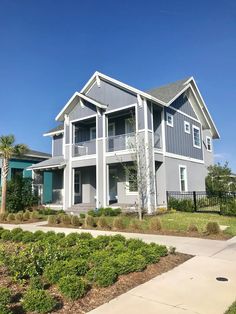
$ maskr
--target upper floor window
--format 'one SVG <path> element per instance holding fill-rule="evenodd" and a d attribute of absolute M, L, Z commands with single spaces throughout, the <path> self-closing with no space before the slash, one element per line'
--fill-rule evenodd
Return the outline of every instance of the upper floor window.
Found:
<path fill-rule="evenodd" d="M 91 127 L 90 130 L 90 140 L 96 139 L 96 127 Z"/>
<path fill-rule="evenodd" d="M 180 191 L 182 192 L 186 192 L 187 190 L 187 171 L 186 166 L 179 166 L 179 171 L 180 187 Z"/>
<path fill-rule="evenodd" d="M 169 113 L 166 114 L 166 119 L 167 125 L 173 127 L 174 126 L 174 122 L 173 115 Z"/>
<path fill-rule="evenodd" d="M 201 148 L 201 139 L 200 132 L 200 128 L 194 125 L 193 126 L 193 146 L 197 148 Z"/>
<path fill-rule="evenodd" d="M 208 151 L 211 152 L 212 150 L 212 141 L 211 137 L 207 136 L 206 139 L 206 146 Z"/>
<path fill-rule="evenodd" d="M 190 123 L 186 121 L 184 121 L 184 129 L 185 133 L 191 134 L 190 133 Z"/>

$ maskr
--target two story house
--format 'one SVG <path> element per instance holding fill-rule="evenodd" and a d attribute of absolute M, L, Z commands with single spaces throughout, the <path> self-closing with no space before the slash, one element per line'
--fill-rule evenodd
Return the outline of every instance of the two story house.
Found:
<path fill-rule="evenodd" d="M 146 91 L 142 91 L 96 71 L 83 88 L 72 96 L 56 117 L 59 125 L 43 135 L 52 137 L 52 158 L 30 167 L 39 176 L 48 171 L 53 173 L 52 185 L 55 204 L 59 198 L 64 209 L 102 207 L 112 204 L 119 206 L 131 206 L 138 202 L 138 188 L 134 175 L 124 169 L 134 163 L 134 152 L 130 144 L 135 142 L 137 135 L 143 144 L 143 153 L 141 157 L 148 165 L 146 169 L 147 207 L 150 214 L 156 207 L 166 206 L 166 191 L 204 191 L 207 172 L 207 167 L 213 163 L 213 139 L 219 139 L 219 134 L 193 77 L 187 78 L 161 87 Z"/>

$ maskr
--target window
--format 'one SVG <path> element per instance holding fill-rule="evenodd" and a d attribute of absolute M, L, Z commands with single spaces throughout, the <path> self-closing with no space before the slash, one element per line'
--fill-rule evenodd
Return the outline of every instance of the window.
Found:
<path fill-rule="evenodd" d="M 184 129 L 185 133 L 191 134 L 190 133 L 190 123 L 186 121 L 184 121 Z"/>
<path fill-rule="evenodd" d="M 173 115 L 169 113 L 166 114 L 166 119 L 167 125 L 173 127 L 174 123 L 173 119 Z"/>
<path fill-rule="evenodd" d="M 186 192 L 187 190 L 187 173 L 186 166 L 179 166 L 179 170 L 180 186 L 180 191 L 182 192 Z"/>
<path fill-rule="evenodd" d="M 96 127 L 91 127 L 90 130 L 90 140 L 96 139 Z"/>
<path fill-rule="evenodd" d="M 211 152 L 212 150 L 212 139 L 211 138 L 207 136 L 206 139 L 206 146 L 208 151 Z"/>
<path fill-rule="evenodd" d="M 193 125 L 193 146 L 197 148 L 201 148 L 201 141 L 200 132 L 200 128 L 196 126 Z"/>
<path fill-rule="evenodd" d="M 11 175 L 12 179 L 14 179 L 18 177 L 23 177 L 23 169 L 16 168 L 12 168 L 11 171 Z"/>
<path fill-rule="evenodd" d="M 127 169 L 127 192 L 130 193 L 135 193 L 135 195 L 138 191 L 137 178 L 137 173 L 136 169 L 132 168 L 128 168 L 130 169 Z"/>

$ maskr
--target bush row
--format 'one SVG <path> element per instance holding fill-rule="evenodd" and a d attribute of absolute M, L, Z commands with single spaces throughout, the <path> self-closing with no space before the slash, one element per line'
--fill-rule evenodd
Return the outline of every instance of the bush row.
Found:
<path fill-rule="evenodd" d="M 25 221 L 38 219 L 39 218 L 39 214 L 38 211 L 32 211 L 26 210 L 25 212 L 21 211 L 14 214 L 15 213 L 4 213 L 0 214 L 0 222 L 11 222 L 15 221 L 20 222 Z"/>
<path fill-rule="evenodd" d="M 104 216 L 110 216 L 112 217 L 117 216 L 121 214 L 121 209 L 119 208 L 113 208 L 115 209 L 108 207 L 104 208 L 100 208 L 96 210 L 89 210 L 88 213 L 89 216 L 97 217 Z"/>

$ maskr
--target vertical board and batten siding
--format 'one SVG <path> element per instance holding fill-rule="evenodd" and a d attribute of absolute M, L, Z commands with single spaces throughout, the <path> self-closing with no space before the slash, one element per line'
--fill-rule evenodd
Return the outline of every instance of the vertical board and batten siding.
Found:
<path fill-rule="evenodd" d="M 167 152 L 192 158 L 196 159 L 203 160 L 202 141 L 201 142 L 201 148 L 197 148 L 193 146 L 193 134 L 192 125 L 199 126 L 201 139 L 202 139 L 201 124 L 187 117 L 176 111 L 169 108 L 165 108 L 165 121 L 166 143 L 166 150 Z M 167 125 L 166 121 L 166 117 L 167 113 L 173 114 L 174 126 L 172 127 Z M 190 122 L 190 134 L 184 132 L 184 121 Z"/>
<path fill-rule="evenodd" d="M 147 102 L 147 125 L 149 130 L 152 130 L 152 107 L 151 102 Z"/>
<path fill-rule="evenodd" d="M 84 105 L 83 108 L 80 104 L 76 104 L 72 111 L 69 114 L 69 119 L 70 121 L 84 118 L 89 117 L 89 116 L 97 114 L 97 107 L 93 104 L 90 103 L 86 101 L 83 101 Z"/>
<path fill-rule="evenodd" d="M 61 135 L 57 135 L 53 136 L 53 147 L 52 145 L 53 149 L 52 155 L 55 156 L 62 156 L 63 154 L 63 134 L 59 134 Z"/>
<path fill-rule="evenodd" d="M 176 109 L 181 111 L 186 114 L 187 114 L 192 117 L 196 119 L 198 119 L 198 118 L 195 113 L 190 102 L 189 101 L 187 96 L 185 95 L 187 94 L 181 94 L 173 103 L 172 102 L 170 106 Z"/>
<path fill-rule="evenodd" d="M 137 97 L 133 94 L 118 87 L 110 83 L 106 82 L 101 79 L 100 83 L 100 87 L 95 83 L 91 88 L 86 94 L 86 95 L 103 104 L 108 106 L 106 112 L 109 112 L 110 110 L 119 109 L 119 108 L 133 104 L 137 102 Z"/>

